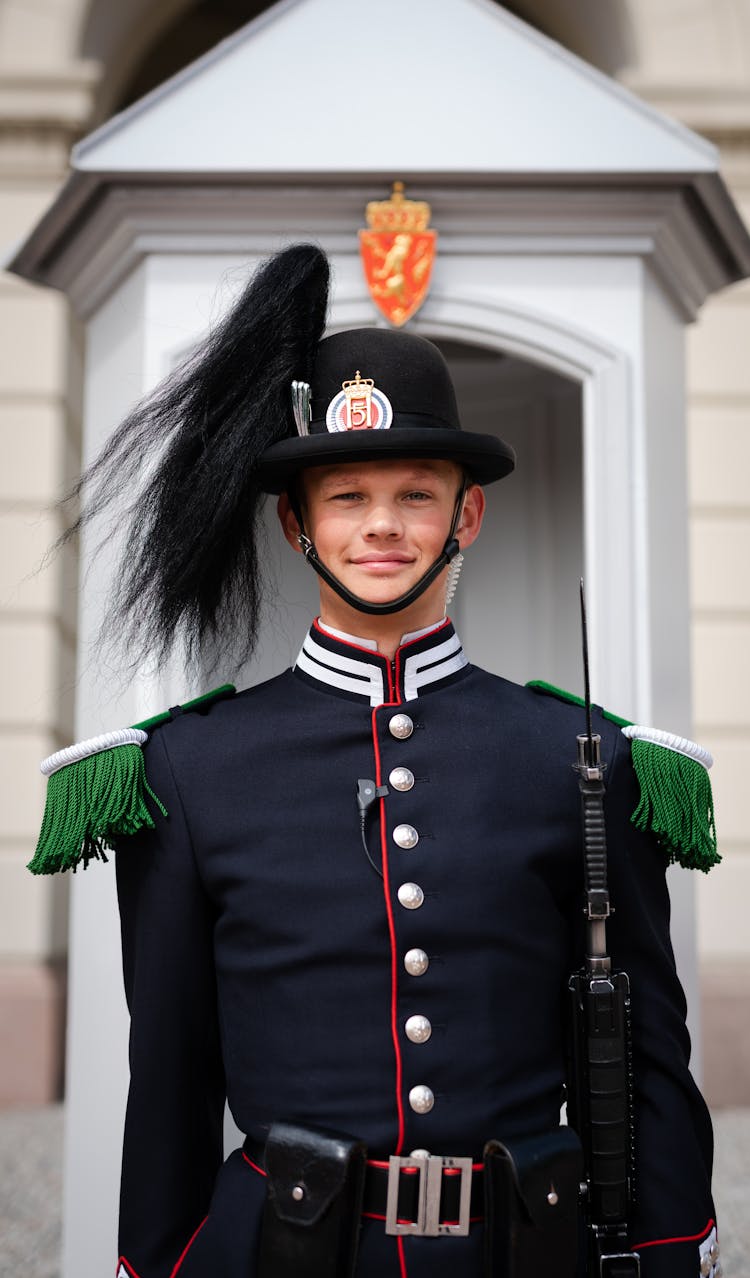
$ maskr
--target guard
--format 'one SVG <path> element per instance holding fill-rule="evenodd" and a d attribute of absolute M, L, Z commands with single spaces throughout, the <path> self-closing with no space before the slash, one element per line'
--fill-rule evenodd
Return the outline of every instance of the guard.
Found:
<path fill-rule="evenodd" d="M 445 611 L 463 554 L 480 534 L 487 487 L 513 471 L 514 451 L 495 437 L 463 432 L 447 367 L 434 345 L 407 333 L 364 328 L 323 338 L 329 265 L 319 249 L 301 244 L 270 259 L 207 343 L 123 423 L 89 473 L 80 525 L 129 501 L 128 539 L 109 624 L 130 627 L 131 650 L 164 657 L 178 639 L 189 656 L 252 652 L 262 600 L 263 558 L 257 523 L 265 493 L 275 494 L 285 538 L 319 576 L 320 605 L 292 670 L 239 694 L 229 685 L 147 722 L 82 743 L 47 760 L 48 805 L 33 871 L 73 868 L 116 848 L 125 984 L 132 1021 L 122 1180 L 119 1278 L 575 1278 L 694 1278 L 722 1273 L 710 1187 L 712 1128 L 689 1069 L 685 1006 L 671 951 L 665 868 L 673 860 L 705 870 L 717 859 L 706 754 L 691 743 L 625 723 L 544 684 L 522 688 L 474 667 Z M 225 1097 L 245 1143 L 224 1159 L 222 1125 Z M 572 1125 L 559 1124 L 566 1093 Z"/>

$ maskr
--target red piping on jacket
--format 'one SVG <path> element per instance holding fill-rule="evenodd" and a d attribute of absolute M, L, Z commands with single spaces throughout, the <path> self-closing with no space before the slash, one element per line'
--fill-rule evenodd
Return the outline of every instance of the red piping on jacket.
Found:
<path fill-rule="evenodd" d="M 392 1034 L 396 1056 L 397 1072 L 397 1104 L 399 1124 L 399 1134 L 396 1153 L 401 1154 L 404 1138 L 404 1119 L 402 1093 L 402 1062 L 397 1019 L 398 966 L 396 947 L 395 926 L 389 888 L 385 811 L 384 799 L 380 799 L 381 855 L 385 898 L 391 947 L 392 971 Z M 393 701 L 394 692 L 391 662 L 387 666 L 389 689 L 389 704 L 401 704 L 400 686 L 401 680 L 401 646 L 396 653 L 396 690 L 397 701 Z M 376 711 L 372 710 L 372 725 L 376 765 L 376 784 L 378 788 L 382 783 L 381 765 L 376 726 Z M 400 1272 L 400 1278 L 408 1278 L 404 1249 L 404 1236 L 398 1235 L 397 1242 Z M 442 626 L 437 628 L 434 634 L 450 623 L 447 617 Z M 414 640 L 409 643 L 419 642 Z"/>
<path fill-rule="evenodd" d="M 396 1098 L 398 1121 L 398 1137 L 396 1153 L 400 1153 L 403 1147 L 404 1135 L 404 1116 L 402 1094 L 402 1059 L 398 1031 L 397 1008 L 398 982 L 398 965 L 394 916 L 390 895 L 390 889 L 386 829 L 385 802 L 380 798 L 380 826 L 383 885 L 391 954 L 391 1030 L 396 1062 Z M 378 707 L 372 709 L 371 721 L 376 770 L 376 787 L 382 785 L 382 772 L 376 718 Z M 400 1278 L 408 1278 L 403 1245 L 403 1237 L 399 1235 L 396 1239 L 400 1273 Z M 389 702 L 384 704 L 401 704 L 397 685 L 396 693 L 398 698 L 395 702 L 391 662 L 387 665 Z"/>
<path fill-rule="evenodd" d="M 398 965 L 396 944 L 395 923 L 390 895 L 390 886 L 386 832 L 386 819 L 384 799 L 380 798 L 380 820 L 381 854 L 384 894 L 391 955 L 391 1030 L 396 1062 L 396 1099 L 398 1122 L 398 1137 L 395 1153 L 400 1154 L 403 1147 L 404 1135 L 404 1118 L 402 1094 L 402 1058 L 398 1031 L 397 1008 L 398 984 Z M 376 787 L 382 785 L 382 772 L 376 718 L 378 708 L 375 707 L 371 716 L 376 772 Z M 389 664 L 388 670 L 389 686 L 389 696 L 393 697 L 393 688 Z M 389 704 L 400 704 L 390 700 Z"/>
<path fill-rule="evenodd" d="M 118 1273 L 121 1266 L 125 1267 L 132 1278 L 139 1278 L 139 1276 L 125 1257 L 121 1255 L 118 1259 L 117 1264 Z"/>
<path fill-rule="evenodd" d="M 661 1239 L 640 1243 L 631 1248 L 631 1250 L 638 1251 L 648 1247 L 680 1243 L 685 1242 L 699 1242 L 705 1239 L 715 1225 L 714 1219 L 710 1218 L 703 1231 L 694 1235 Z"/>
<path fill-rule="evenodd" d="M 262 1168 L 255 1164 L 247 1155 L 243 1150 L 242 1155 L 243 1159 L 247 1162 L 254 1171 L 264 1177 L 267 1177 L 267 1172 Z"/>
<path fill-rule="evenodd" d="M 397 1237 L 398 1254 L 400 1269 L 400 1278 L 408 1278 L 404 1249 L 404 1239 L 402 1234 Z"/>
<path fill-rule="evenodd" d="M 171 1273 L 170 1278 L 175 1278 L 196 1238 L 208 1220 L 207 1215 L 194 1232 L 184 1249 Z"/>

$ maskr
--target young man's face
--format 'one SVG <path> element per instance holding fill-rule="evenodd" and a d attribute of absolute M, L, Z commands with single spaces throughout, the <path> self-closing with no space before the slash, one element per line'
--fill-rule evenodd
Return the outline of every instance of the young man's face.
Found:
<path fill-rule="evenodd" d="M 418 581 L 444 549 L 463 476 L 458 464 L 442 460 L 384 460 L 310 468 L 304 472 L 301 496 L 305 527 L 324 563 L 351 592 L 371 602 L 389 602 L 403 594 Z M 443 614 L 446 573 L 442 574 L 418 602 L 417 616 L 413 606 L 404 613 L 405 630 L 428 624 Z M 478 534 L 484 508 L 484 495 L 479 485 L 469 485 L 457 536 L 463 550 Z M 278 508 L 287 539 L 295 546 L 298 527 L 286 497 L 282 496 Z M 348 608 L 322 583 L 321 600 L 323 620 Z M 337 620 L 351 623 L 351 616 Z"/>

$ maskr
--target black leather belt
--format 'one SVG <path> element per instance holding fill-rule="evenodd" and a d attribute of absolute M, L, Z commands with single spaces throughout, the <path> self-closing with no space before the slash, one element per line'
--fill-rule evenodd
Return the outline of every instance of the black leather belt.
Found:
<path fill-rule="evenodd" d="M 415 1234 L 425 1236 L 467 1235 L 471 1224 L 484 1219 L 484 1169 L 482 1164 L 473 1164 L 471 1159 L 429 1154 L 425 1151 L 417 1151 L 408 1157 L 394 1155 L 388 1161 L 369 1159 L 367 1163 L 362 1211 L 365 1216 L 383 1220 L 388 1234 Z M 244 1153 L 259 1169 L 264 1170 L 264 1144 L 247 1137 L 243 1146 Z"/>

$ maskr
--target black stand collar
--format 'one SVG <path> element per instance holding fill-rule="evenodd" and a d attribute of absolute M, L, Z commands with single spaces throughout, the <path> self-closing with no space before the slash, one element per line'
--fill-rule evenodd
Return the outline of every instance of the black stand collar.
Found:
<path fill-rule="evenodd" d="M 399 647 L 392 661 L 378 652 L 329 634 L 315 621 L 306 637 L 294 668 L 294 673 L 301 678 L 340 696 L 359 701 L 374 707 L 384 704 L 399 704 L 411 701 L 452 681 L 466 670 L 469 664 L 451 621 L 447 619 L 443 624 L 425 635 L 408 641 Z"/>

